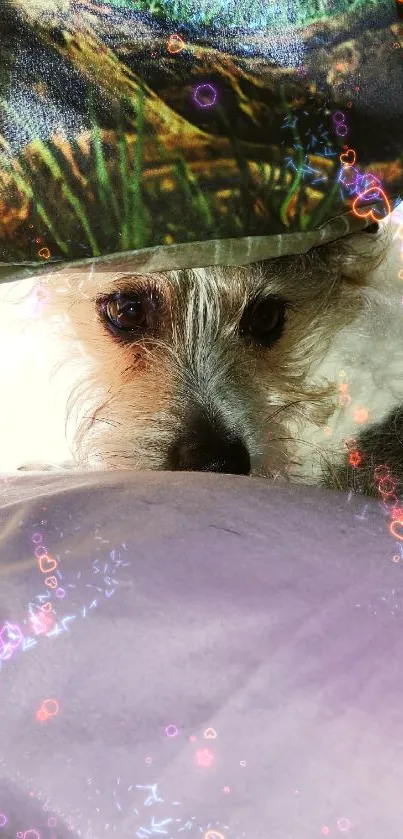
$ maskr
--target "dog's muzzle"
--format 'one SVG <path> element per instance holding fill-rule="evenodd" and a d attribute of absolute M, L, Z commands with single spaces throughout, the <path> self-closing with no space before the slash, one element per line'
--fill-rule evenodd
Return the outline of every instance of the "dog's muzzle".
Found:
<path fill-rule="evenodd" d="M 249 452 L 241 439 L 234 437 L 217 422 L 211 421 L 204 417 L 198 417 L 186 431 L 186 432 L 177 439 L 171 448 L 168 457 L 167 469 L 171 471 L 202 471 L 249 475 L 251 467 Z"/>

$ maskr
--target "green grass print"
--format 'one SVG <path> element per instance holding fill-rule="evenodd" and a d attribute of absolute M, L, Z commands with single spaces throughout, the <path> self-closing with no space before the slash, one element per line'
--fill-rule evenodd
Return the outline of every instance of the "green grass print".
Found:
<path fill-rule="evenodd" d="M 287 211 L 290 203 L 294 195 L 300 190 L 302 179 L 302 170 L 304 162 L 304 157 L 302 143 L 301 145 L 299 134 L 293 122 L 292 124 L 291 131 L 292 131 L 294 142 L 296 145 L 297 151 L 295 164 L 297 168 L 296 169 L 295 176 L 290 188 L 281 204 L 279 213 L 280 218 L 284 225 L 287 225 Z M 280 91 L 284 109 L 288 118 L 292 118 L 292 115 L 285 98 L 283 87 L 281 86 Z"/>
<path fill-rule="evenodd" d="M 41 234 L 52 255 L 52 248 L 57 248 L 61 257 L 68 260 L 77 258 L 77 243 L 85 244 L 88 257 L 167 244 L 248 235 L 252 221 L 254 235 L 265 235 L 283 230 L 280 220 L 288 230 L 307 229 L 319 225 L 339 185 L 323 198 L 310 217 L 299 218 L 302 200 L 297 201 L 297 211 L 291 223 L 288 214 L 289 204 L 297 192 L 300 200 L 304 186 L 301 173 L 304 157 L 302 151 L 298 151 L 295 160 L 297 170 L 285 195 L 284 191 L 288 170 L 284 161 L 275 177 L 275 167 L 259 166 L 260 184 L 253 180 L 248 162 L 243 156 L 222 110 L 219 114 L 228 133 L 239 173 L 237 177 L 238 186 L 233 188 L 226 214 L 221 213 L 215 204 L 213 183 L 204 191 L 180 152 L 181 139 L 178 135 L 178 151 L 174 160 L 166 152 L 158 136 L 153 137 L 157 153 L 156 166 L 170 165 L 171 190 L 167 194 L 158 178 L 151 179 L 146 191 L 143 182 L 144 158 L 144 92 L 140 86 L 136 102 L 123 98 L 121 113 L 132 113 L 134 141 L 130 148 L 121 117 L 117 127 L 115 181 L 111 183 L 100 129 L 95 117 L 91 93 L 87 98 L 92 140 L 90 147 L 93 162 L 86 162 L 88 185 L 83 185 L 75 176 L 69 161 L 52 141 L 35 140 L 35 150 L 44 166 L 30 165 L 22 155 L 18 159 L 19 172 L 12 161 L 3 159 L 4 171 L 13 178 L 19 191 L 31 200 L 32 208 L 29 220 Z M 52 181 L 59 182 L 62 194 L 70 208 L 70 234 L 72 241 L 66 239 L 65 221 L 51 197 L 46 171 Z M 82 165 L 82 153 L 75 141 L 69 145 L 78 170 Z M 258 218 L 253 209 L 258 199 L 264 207 L 263 217 Z M 297 129 L 292 128 L 292 140 L 298 147 L 300 140 Z M 285 113 L 290 113 L 284 98 Z M 25 252 L 19 255 L 24 259 L 28 258 Z M 13 112 L 12 117 L 18 121 L 18 115 Z"/>
<path fill-rule="evenodd" d="M 115 228 L 119 223 L 120 213 L 113 187 L 110 181 L 104 155 L 100 130 L 94 115 L 93 102 L 92 96 L 90 93 L 88 97 L 89 115 L 91 124 L 93 144 L 97 176 L 97 193 L 99 198 L 101 211 L 100 215 L 103 220 L 106 227 L 108 236 L 113 236 L 113 225 L 111 215 L 115 218 Z"/>
<path fill-rule="evenodd" d="M 301 26 L 355 9 L 378 5 L 383 0 L 267 0 L 263 3 L 259 0 L 106 0 L 112 8 L 144 12 L 159 18 L 176 23 L 232 28 L 243 27 L 250 29 L 269 26 L 278 30 L 288 26 Z M 105 6 L 105 0 L 92 0 L 96 5 Z"/>

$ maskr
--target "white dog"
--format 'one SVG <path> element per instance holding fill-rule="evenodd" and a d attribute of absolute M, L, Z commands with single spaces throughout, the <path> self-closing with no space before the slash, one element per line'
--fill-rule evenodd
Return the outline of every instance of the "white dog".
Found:
<path fill-rule="evenodd" d="M 215 267 L 150 274 L 103 274 L 44 276 L 37 281 L 47 294 L 42 317 L 63 316 L 62 334 L 69 364 L 86 366 L 69 400 L 68 417 L 74 428 L 74 466 L 78 468 L 215 471 L 244 474 L 294 482 L 357 488 L 372 493 L 374 467 L 388 460 L 403 484 L 403 462 L 399 425 L 399 408 L 403 404 L 402 275 L 393 223 L 389 222 L 298 256 L 284 257 L 239 268 Z"/>

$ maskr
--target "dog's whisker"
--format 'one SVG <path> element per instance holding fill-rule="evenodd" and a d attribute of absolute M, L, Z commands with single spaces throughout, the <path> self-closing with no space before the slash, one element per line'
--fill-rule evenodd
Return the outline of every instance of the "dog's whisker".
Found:
<path fill-rule="evenodd" d="M 321 445 L 313 443 L 312 441 L 308 441 L 298 437 L 275 437 L 275 441 L 287 441 L 291 443 L 295 442 L 305 446 L 311 447 L 318 454 L 325 465 L 328 471 L 333 476 L 335 488 L 341 489 L 341 485 L 337 477 L 337 474 L 334 462 L 330 459 L 329 452 L 324 449 Z M 298 474 L 299 480 L 307 480 L 308 476 L 302 474 Z M 299 461 L 294 461 L 290 460 L 289 463 L 299 466 Z M 333 451 L 332 454 L 336 454 Z"/>

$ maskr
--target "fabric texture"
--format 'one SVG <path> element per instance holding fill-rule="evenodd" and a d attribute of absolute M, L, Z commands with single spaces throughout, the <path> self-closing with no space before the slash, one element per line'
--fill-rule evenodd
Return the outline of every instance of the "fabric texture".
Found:
<path fill-rule="evenodd" d="M 213 839 L 299 839 L 346 836 L 361 839 L 398 839 L 402 822 L 402 650 L 401 541 L 389 534 L 385 514 L 375 501 L 312 488 L 292 488 L 245 477 L 183 473 L 101 473 L 3 478 L 1 491 L 0 608 L 0 835 L 5 839 L 62 839 L 68 837 L 138 839 L 161 836 Z"/>
<path fill-rule="evenodd" d="M 145 271 L 212 265 L 239 265 L 283 254 L 304 252 L 312 246 L 338 238 L 387 216 L 399 202 L 403 184 L 402 151 L 403 101 L 403 6 L 400 0 L 284 0 L 264 4 L 251 0 L 199 0 L 19 0 L 3 0 L 0 6 L 0 256 L 1 277 L 11 280 L 50 266 L 102 263 L 102 270 L 116 270 L 117 264 Z"/>

